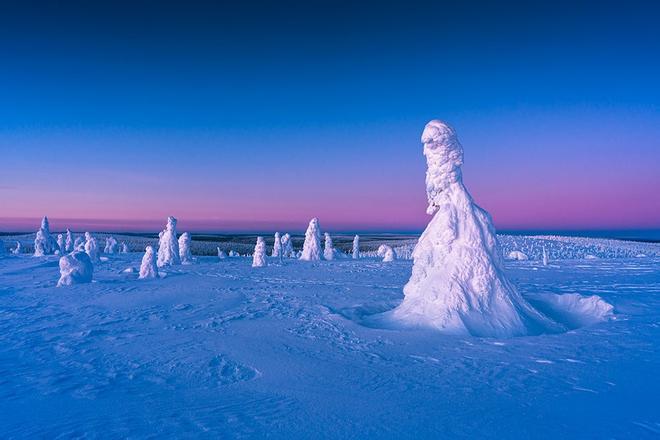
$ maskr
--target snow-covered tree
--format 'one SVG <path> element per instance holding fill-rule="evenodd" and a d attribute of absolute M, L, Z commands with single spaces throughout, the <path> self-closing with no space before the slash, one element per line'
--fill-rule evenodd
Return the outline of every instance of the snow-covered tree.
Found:
<path fill-rule="evenodd" d="M 70 252 L 74 250 L 74 243 L 71 232 L 67 227 L 66 232 L 65 249 L 65 252 Z"/>
<path fill-rule="evenodd" d="M 21 244 L 18 240 L 16 243 L 16 247 L 10 250 L 13 255 L 19 255 L 21 252 Z"/>
<path fill-rule="evenodd" d="M 300 255 L 300 260 L 311 261 L 317 261 L 321 259 L 321 233 L 318 220 L 317 218 L 313 218 L 309 223 L 308 227 L 305 234 L 305 239 L 301 256 Z"/>
<path fill-rule="evenodd" d="M 79 251 L 83 251 L 84 253 L 84 247 L 85 241 L 84 237 L 79 236 L 77 237 L 76 238 L 73 246 L 73 250 Z"/>
<path fill-rule="evenodd" d="M 100 261 L 97 241 L 91 234 L 90 232 L 85 232 L 85 240 L 84 249 L 90 259 L 94 263 Z"/>
<path fill-rule="evenodd" d="M 154 250 L 152 246 L 146 246 L 145 253 L 142 259 L 139 274 L 139 279 L 158 278 L 158 268 L 156 262 L 156 258 Z"/>
<path fill-rule="evenodd" d="M 117 241 L 114 237 L 111 236 L 106 239 L 104 249 L 104 253 L 109 254 L 113 254 L 117 253 L 118 246 L 118 242 Z"/>
<path fill-rule="evenodd" d="M 191 246 L 191 238 L 189 233 L 185 231 L 179 238 L 178 242 L 180 259 L 182 264 L 191 264 L 193 260 L 192 261 Z"/>
<path fill-rule="evenodd" d="M 329 233 L 326 232 L 324 235 L 324 259 L 329 260 L 333 260 L 334 258 L 335 252 L 332 239 Z"/>
<path fill-rule="evenodd" d="M 272 252 L 272 256 L 275 257 L 281 257 L 282 255 L 282 244 L 280 234 L 279 232 L 276 232 L 274 236 L 274 243 Z"/>
<path fill-rule="evenodd" d="M 181 264 L 179 252 L 179 247 L 176 234 L 176 229 L 177 219 L 170 215 L 167 220 L 166 229 L 160 232 L 160 234 L 157 263 L 158 267 L 161 267 L 169 265 L 176 265 Z"/>
<path fill-rule="evenodd" d="M 510 260 L 514 260 L 523 261 L 528 260 L 528 256 L 522 252 L 515 250 L 517 251 L 512 251 L 507 255 L 507 259 Z"/>
<path fill-rule="evenodd" d="M 49 228 L 49 222 L 47 217 L 45 215 L 42 220 L 40 229 L 36 233 L 34 244 L 34 256 L 41 256 L 54 254 L 55 250 L 57 250 L 57 243 L 55 239 L 51 234 Z"/>
<path fill-rule="evenodd" d="M 71 285 L 81 283 L 88 283 L 92 281 L 93 273 L 93 264 L 87 253 L 78 251 L 75 251 L 71 253 L 63 256 L 59 259 L 60 278 L 57 284 L 58 287 Z"/>
<path fill-rule="evenodd" d="M 353 242 L 352 251 L 352 258 L 355 259 L 359 259 L 360 257 L 360 239 L 359 235 L 355 235 Z"/>
<path fill-rule="evenodd" d="M 547 251 L 546 250 L 545 246 L 543 246 L 542 251 L 543 251 L 542 256 L 542 261 L 544 266 L 547 266 L 548 264 L 548 260 L 549 260 Z"/>
<path fill-rule="evenodd" d="M 548 328 L 557 328 L 556 324 L 534 309 L 519 293 L 505 275 L 494 228 L 488 213 L 476 205 L 462 182 L 463 149 L 453 129 L 441 121 L 435 120 L 427 124 L 421 137 L 427 162 L 426 187 L 428 202 L 427 214 L 434 215 L 414 249 L 412 276 L 404 288 L 404 300 L 392 313 L 392 317 L 412 325 L 430 326 L 446 333 L 501 337 L 536 333 Z"/>
<path fill-rule="evenodd" d="M 388 245 L 382 244 L 384 245 L 380 245 L 377 251 L 377 255 L 383 258 L 382 262 L 390 262 L 395 260 L 397 256 L 396 257 L 396 253 L 392 247 Z"/>
<path fill-rule="evenodd" d="M 63 234 L 58 234 L 57 237 L 57 244 L 59 253 L 63 255 L 65 252 L 65 242 Z"/>
<path fill-rule="evenodd" d="M 230 250 L 228 255 L 230 256 L 228 257 L 239 257 L 240 255 L 236 252 L 234 250 Z"/>
<path fill-rule="evenodd" d="M 125 242 L 121 242 L 120 249 L 120 253 L 123 254 L 127 254 L 129 251 L 127 244 Z"/>
<path fill-rule="evenodd" d="M 217 248 L 217 255 L 219 259 L 225 259 L 227 256 L 225 252 L 218 247 Z"/>
<path fill-rule="evenodd" d="M 294 254 L 293 243 L 290 234 L 286 233 L 281 237 L 282 256 L 286 258 L 290 258 L 294 257 L 295 253 Z"/>
<path fill-rule="evenodd" d="M 261 237 L 257 237 L 257 241 L 255 247 L 253 255 L 253 260 L 252 267 L 262 267 L 266 266 L 266 247 L 265 240 Z"/>

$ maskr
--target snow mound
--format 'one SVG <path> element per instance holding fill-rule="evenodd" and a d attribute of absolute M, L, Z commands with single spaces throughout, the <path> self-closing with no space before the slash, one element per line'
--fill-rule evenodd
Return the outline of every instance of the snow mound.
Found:
<path fill-rule="evenodd" d="M 75 251 L 70 254 L 61 257 L 59 261 L 60 278 L 57 284 L 58 287 L 82 283 L 89 283 L 92 281 L 93 273 L 93 264 L 87 253 L 78 251 Z"/>
<path fill-rule="evenodd" d="M 591 325 L 610 320 L 614 318 L 614 307 L 597 295 L 585 296 L 576 293 L 559 295 L 551 293 L 539 293 L 525 296 L 535 308 L 554 320 L 564 326 L 569 330 Z"/>
<path fill-rule="evenodd" d="M 512 251 L 507 255 L 507 259 L 510 260 L 524 261 L 528 260 L 528 256 L 522 252 L 520 251 Z"/>

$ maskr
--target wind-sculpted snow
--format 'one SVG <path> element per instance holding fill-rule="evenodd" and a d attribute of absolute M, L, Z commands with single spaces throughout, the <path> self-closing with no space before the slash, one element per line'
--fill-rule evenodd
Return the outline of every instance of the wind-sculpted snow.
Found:
<path fill-rule="evenodd" d="M 57 288 L 58 256 L 7 255 L 0 260 L 0 438 L 419 438 L 652 438 L 656 436 L 660 359 L 660 258 L 550 260 L 548 267 L 535 260 L 505 262 L 506 273 L 529 303 L 573 330 L 567 333 L 504 339 L 446 335 L 423 329 L 386 329 L 369 326 L 371 317 L 396 307 L 403 300 L 402 287 L 411 275 L 412 261 L 398 259 L 387 264 L 374 257 L 309 262 L 268 257 L 268 266 L 252 270 L 250 257 L 199 257 L 196 264 L 166 267 L 167 276 L 153 281 L 138 280 L 138 271 L 124 272 L 125 267 L 139 267 L 143 252 L 110 255 L 94 267 L 94 282 Z"/>

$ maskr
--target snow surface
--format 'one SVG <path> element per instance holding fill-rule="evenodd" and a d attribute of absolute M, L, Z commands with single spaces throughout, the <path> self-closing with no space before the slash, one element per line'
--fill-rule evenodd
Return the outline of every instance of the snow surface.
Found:
<path fill-rule="evenodd" d="M 142 253 L 116 254 L 94 267 L 94 282 L 57 289 L 58 257 L 5 256 L 0 259 L 0 438 L 141 438 L 145 437 L 258 438 L 657 438 L 660 431 L 658 408 L 660 389 L 660 257 L 583 260 L 552 259 L 548 267 L 535 260 L 506 262 L 505 269 L 524 297 L 533 304 L 544 294 L 583 309 L 577 316 L 603 315 L 603 303 L 589 299 L 595 294 L 614 307 L 616 320 L 574 323 L 574 329 L 566 333 L 504 339 L 446 335 L 423 329 L 386 329 L 369 327 L 369 317 L 396 307 L 403 299 L 402 288 L 410 276 L 412 264 L 408 259 L 384 263 L 373 257 L 321 261 L 313 265 L 291 259 L 270 259 L 267 267 L 252 271 L 250 258 L 199 257 L 194 265 L 168 267 L 168 276 L 155 282 L 137 281 L 137 273 L 122 273 L 125 268 L 139 266 Z M 598 241 L 582 241 L 587 248 L 598 247 Z"/>

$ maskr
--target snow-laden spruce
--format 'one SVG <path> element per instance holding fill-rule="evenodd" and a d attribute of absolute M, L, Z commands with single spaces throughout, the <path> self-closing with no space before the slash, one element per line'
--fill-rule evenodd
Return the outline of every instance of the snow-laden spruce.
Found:
<path fill-rule="evenodd" d="M 71 232 L 67 227 L 66 232 L 65 247 L 64 251 L 66 252 L 70 252 L 74 250 L 74 243 Z"/>
<path fill-rule="evenodd" d="M 272 252 L 272 256 L 275 257 L 279 257 L 283 256 L 282 253 L 282 243 L 281 239 L 280 234 L 279 232 L 276 232 L 274 236 L 274 243 Z"/>
<path fill-rule="evenodd" d="M 226 253 L 218 247 L 217 248 L 217 255 L 219 259 L 226 259 L 227 257 Z"/>
<path fill-rule="evenodd" d="M 282 256 L 286 258 L 290 258 L 294 257 L 295 253 L 294 252 L 293 245 L 291 237 L 289 233 L 285 233 L 281 238 Z"/>
<path fill-rule="evenodd" d="M 146 246 L 144 255 L 142 259 L 139 274 L 139 279 L 143 279 L 158 278 L 158 268 L 156 262 L 156 258 L 154 250 L 152 246 Z"/>
<path fill-rule="evenodd" d="M 176 233 L 176 229 L 177 219 L 172 216 L 168 216 L 166 228 L 159 235 L 159 243 L 157 261 L 157 266 L 160 267 L 171 265 L 176 265 L 180 264 L 179 246 Z"/>
<path fill-rule="evenodd" d="M 189 233 L 185 232 L 180 236 L 178 241 L 179 251 L 180 260 L 182 264 L 191 264 L 193 260 L 191 250 L 191 238 Z"/>
<path fill-rule="evenodd" d="M 254 249 L 252 267 L 262 267 L 266 266 L 266 246 L 265 241 L 263 237 L 257 237 L 257 241 Z"/>
<path fill-rule="evenodd" d="M 378 256 L 383 258 L 382 262 L 391 262 L 397 259 L 396 253 L 392 247 L 388 245 L 382 244 L 384 245 L 380 245 L 377 251 Z"/>
<path fill-rule="evenodd" d="M 98 246 L 96 239 L 92 236 L 90 232 L 85 232 L 85 240 L 84 249 L 87 254 L 93 263 L 100 261 Z"/>
<path fill-rule="evenodd" d="M 59 260 L 60 277 L 57 286 L 67 286 L 82 283 L 89 283 L 92 281 L 93 273 L 93 264 L 87 252 L 75 251 L 71 253 L 63 256 Z"/>
<path fill-rule="evenodd" d="M 321 259 L 321 233 L 319 223 L 317 218 L 313 218 L 309 223 L 308 227 L 305 234 L 305 238 L 302 252 L 299 258 L 300 260 L 311 261 L 317 261 Z"/>
<path fill-rule="evenodd" d="M 65 252 L 65 242 L 64 235 L 62 234 L 58 234 L 57 237 L 57 244 L 58 248 L 55 253 L 59 252 L 59 254 L 63 255 Z"/>
<path fill-rule="evenodd" d="M 58 249 L 57 243 L 55 239 L 51 234 L 49 228 L 49 223 L 48 218 L 44 216 L 41 223 L 40 229 L 37 231 L 34 242 L 34 256 L 38 256 L 51 255 Z"/>
<path fill-rule="evenodd" d="M 355 235 L 352 246 L 352 258 L 355 259 L 359 259 L 360 257 L 360 250 L 359 252 L 360 246 L 360 239 L 359 235 Z"/>
<path fill-rule="evenodd" d="M 404 301 L 392 313 L 392 317 L 412 325 L 430 326 L 447 333 L 502 337 L 540 333 L 548 329 L 559 330 L 558 325 L 534 309 L 518 292 L 505 276 L 499 248 L 489 214 L 476 205 L 462 182 L 463 149 L 453 129 L 442 121 L 434 120 L 426 125 L 422 137 L 428 168 L 426 175 L 426 187 L 428 202 L 427 214 L 434 215 L 414 249 L 412 276 L 404 288 Z"/>
<path fill-rule="evenodd" d="M 11 249 L 11 253 L 14 255 L 19 255 L 21 252 L 21 247 L 22 247 L 20 242 L 18 241 L 17 240 L 15 248 Z"/>
<path fill-rule="evenodd" d="M 335 252 L 332 239 L 329 233 L 326 232 L 324 235 L 324 259 L 327 260 L 333 260 L 334 258 L 334 254 Z"/>
<path fill-rule="evenodd" d="M 104 253 L 109 254 L 113 254 L 117 253 L 118 246 L 118 242 L 117 241 L 114 237 L 110 236 L 110 237 L 106 238 L 104 249 Z"/>

